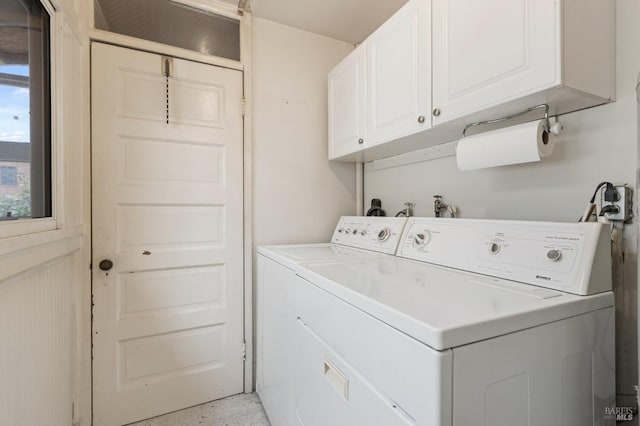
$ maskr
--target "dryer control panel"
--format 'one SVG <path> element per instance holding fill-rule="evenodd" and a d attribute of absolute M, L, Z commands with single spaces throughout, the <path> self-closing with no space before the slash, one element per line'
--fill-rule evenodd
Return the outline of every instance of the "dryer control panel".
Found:
<path fill-rule="evenodd" d="M 338 223 L 334 232 L 331 243 L 343 245 L 356 248 L 366 249 L 387 254 L 395 254 L 403 233 L 407 218 L 403 217 L 372 217 L 350 216 L 343 216 Z"/>
<path fill-rule="evenodd" d="M 609 226 L 597 223 L 568 223 L 425 218 L 409 218 L 398 253 L 402 257 L 458 269 L 521 282 L 581 295 L 586 295 L 611 290 L 611 264 Z"/>

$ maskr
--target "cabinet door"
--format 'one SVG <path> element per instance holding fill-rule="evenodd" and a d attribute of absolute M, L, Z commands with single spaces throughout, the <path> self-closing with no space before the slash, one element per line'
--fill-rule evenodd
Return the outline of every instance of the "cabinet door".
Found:
<path fill-rule="evenodd" d="M 485 0 L 479 1 L 457 0 L 433 0 L 433 124 L 435 125 L 497 105 L 560 84 L 560 0 Z"/>
<path fill-rule="evenodd" d="M 431 80 L 430 69 L 430 0 L 411 0 L 372 35 L 367 42 L 368 111 L 367 118 L 368 124 L 367 133 L 369 146 L 375 145 L 420 131 L 430 127 L 430 84 Z"/>
<path fill-rule="evenodd" d="M 366 85 L 365 49 L 364 43 L 356 49 L 331 71 L 328 76 L 328 112 L 329 160 L 366 148 L 365 126 Z"/>

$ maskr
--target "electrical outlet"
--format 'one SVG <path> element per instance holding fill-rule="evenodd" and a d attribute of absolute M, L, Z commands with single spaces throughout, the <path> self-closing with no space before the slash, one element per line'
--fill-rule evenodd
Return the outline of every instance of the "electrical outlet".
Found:
<path fill-rule="evenodd" d="M 627 221 L 633 216 L 632 211 L 633 194 L 631 188 L 625 184 L 626 185 L 615 185 L 615 188 L 619 195 L 618 200 L 616 201 L 605 201 L 605 193 L 606 187 L 603 187 L 600 192 L 600 207 L 601 209 L 606 206 L 611 205 L 617 206 L 619 210 L 617 213 L 612 212 L 608 212 L 603 215 L 610 221 Z"/>

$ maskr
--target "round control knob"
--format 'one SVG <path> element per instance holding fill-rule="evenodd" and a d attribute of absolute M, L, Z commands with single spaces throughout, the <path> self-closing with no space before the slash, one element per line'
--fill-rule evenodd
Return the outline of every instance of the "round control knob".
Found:
<path fill-rule="evenodd" d="M 389 228 L 382 228 L 384 229 L 380 230 L 377 236 L 377 240 L 380 242 L 383 242 L 389 239 L 391 233 Z"/>
<path fill-rule="evenodd" d="M 338 233 L 344 233 L 344 229 L 343 228 L 339 228 L 341 229 L 338 229 Z"/>
<path fill-rule="evenodd" d="M 414 246 L 418 247 L 422 247 L 425 245 L 426 241 L 426 236 L 422 233 L 417 233 L 414 237 Z"/>
<path fill-rule="evenodd" d="M 357 228 L 356 230 L 355 228 L 352 232 L 353 235 L 356 235 L 358 232 Z"/>
<path fill-rule="evenodd" d="M 112 261 L 108 259 L 105 259 L 99 262 L 99 268 L 103 271 L 108 271 L 113 267 L 113 263 Z"/>
<path fill-rule="evenodd" d="M 361 230 L 360 233 L 361 236 L 365 236 L 367 233 L 367 231 L 365 230 Z"/>
<path fill-rule="evenodd" d="M 489 252 L 494 255 L 499 253 L 501 249 L 501 246 L 497 243 L 494 242 L 489 245 Z"/>
<path fill-rule="evenodd" d="M 547 258 L 552 261 L 555 262 L 560 260 L 562 256 L 561 250 L 553 249 L 547 252 Z"/>

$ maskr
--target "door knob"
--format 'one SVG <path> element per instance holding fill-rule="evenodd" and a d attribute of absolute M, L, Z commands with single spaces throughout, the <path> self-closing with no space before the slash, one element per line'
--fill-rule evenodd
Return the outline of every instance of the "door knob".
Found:
<path fill-rule="evenodd" d="M 442 111 L 438 108 L 435 108 L 432 113 L 436 117 L 440 116 L 441 112 Z"/>
<path fill-rule="evenodd" d="M 112 261 L 108 259 L 103 259 L 105 260 L 100 261 L 99 266 L 100 269 L 104 271 L 108 271 L 113 267 L 113 263 Z"/>
<path fill-rule="evenodd" d="M 418 122 L 420 123 L 424 123 L 425 121 L 425 116 L 421 115 L 418 118 Z"/>
<path fill-rule="evenodd" d="M 363 144 L 364 143 L 364 139 L 360 138 L 358 141 L 359 144 Z"/>

